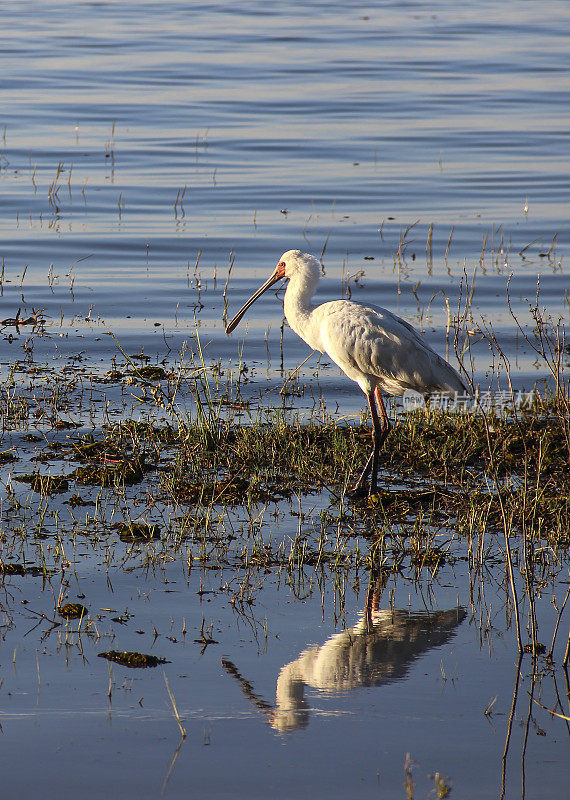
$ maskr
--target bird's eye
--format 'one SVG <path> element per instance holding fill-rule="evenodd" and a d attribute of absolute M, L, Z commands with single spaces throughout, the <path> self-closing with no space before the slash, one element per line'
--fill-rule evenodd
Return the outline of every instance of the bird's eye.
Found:
<path fill-rule="evenodd" d="M 283 269 L 286 265 L 287 264 L 283 261 L 280 261 L 278 265 L 279 267 L 283 267 Z"/>

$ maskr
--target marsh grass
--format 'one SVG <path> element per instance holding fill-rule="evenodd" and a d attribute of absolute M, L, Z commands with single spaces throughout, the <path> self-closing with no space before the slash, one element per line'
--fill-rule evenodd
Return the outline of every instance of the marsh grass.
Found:
<path fill-rule="evenodd" d="M 165 547 L 188 545 L 192 548 L 190 563 L 218 565 L 232 563 L 255 569 L 316 567 L 320 565 L 365 563 L 367 556 L 346 543 L 362 538 L 373 548 L 378 541 L 390 540 L 390 556 L 385 549 L 382 563 L 393 572 L 401 570 L 404 560 L 416 569 L 435 569 L 454 556 L 447 544 L 456 537 L 466 542 L 472 561 L 482 563 L 486 557 L 484 539 L 502 533 L 524 545 L 520 561 L 527 576 L 531 557 L 534 572 L 548 561 L 544 550 L 564 556 L 570 544 L 569 462 L 555 397 L 538 400 L 533 408 L 516 419 L 450 414 L 435 410 L 414 412 L 396 425 L 380 458 L 384 485 L 374 497 L 353 501 L 345 493 L 370 449 L 367 426 L 338 425 L 333 421 L 286 421 L 282 415 L 247 425 L 218 420 L 214 432 L 208 417 L 206 436 L 203 419 L 192 424 L 119 423 L 87 436 L 67 435 L 65 445 L 55 449 L 45 446 L 52 464 L 61 464 L 59 475 L 13 474 L 14 480 L 26 482 L 43 507 L 42 521 L 55 493 L 71 495 L 67 504 L 74 510 L 93 502 L 93 491 L 99 492 L 92 519 L 99 531 L 118 529 L 122 540 L 134 544 L 159 540 Z M 225 528 L 229 516 L 244 512 L 251 521 L 282 502 L 324 492 L 330 494 L 330 510 L 321 512 L 320 527 L 309 534 L 301 530 L 289 546 L 249 536 L 242 548 L 231 544 L 237 537 Z M 145 507 L 149 516 L 162 508 L 162 518 L 105 523 L 101 502 L 106 495 Z"/>
<path fill-rule="evenodd" d="M 142 354 L 130 356 L 117 344 L 124 362 L 98 381 L 130 391 L 139 420 L 123 406 L 121 421 L 94 426 L 91 433 L 74 432 L 72 401 L 80 410 L 86 378 L 78 369 L 44 372 L 34 364 L 20 370 L 39 379 L 39 388 L 18 389 L 15 368 L 2 388 L 3 433 L 12 443 L 0 455 L 6 488 L 0 561 L 5 578 L 30 575 L 33 568 L 48 579 L 58 567 L 66 569 L 80 540 L 95 550 L 105 547 L 105 569 L 137 562 L 145 570 L 161 569 L 172 560 L 182 560 L 188 570 L 233 572 L 227 589 L 233 609 L 246 616 L 267 575 L 277 575 L 300 597 L 322 582 L 344 587 L 364 574 L 384 585 L 404 574 L 413 581 L 436 578 L 440 569 L 466 559 L 477 583 L 486 581 L 486 569 L 502 568 L 509 574 L 512 597 L 508 612 L 515 615 L 519 650 L 523 648 L 519 606 L 526 615 L 531 654 L 540 654 L 536 605 L 544 589 L 563 574 L 570 544 L 570 443 L 563 326 L 547 322 L 534 310 L 535 331 L 525 331 L 551 379 L 550 389 L 535 392 L 532 404 L 520 409 L 513 403 L 503 415 L 494 408 L 474 407 L 473 413 L 450 413 L 433 406 L 400 415 L 380 456 L 381 488 L 372 498 L 352 499 L 347 493 L 370 451 L 370 430 L 364 419 L 354 425 L 327 415 L 321 402 L 309 416 L 284 407 L 263 408 L 243 399 L 241 391 L 247 379 L 247 365 L 240 362 L 234 374 L 218 363 L 208 365 L 197 330 L 176 365 L 149 364 Z M 283 537 L 268 533 L 268 518 L 298 517 L 297 533 Z M 510 367 L 491 329 L 477 330 L 485 338 L 510 387 Z M 474 329 L 471 308 L 473 285 L 468 283 L 455 321 Z M 471 340 L 456 334 L 453 344 L 469 375 Z M 297 374 L 285 378 L 282 394 L 304 391 Z M 32 541 L 38 564 L 15 562 Z M 300 510 L 313 498 L 318 514 Z M 38 433 L 17 436 L 32 427 L 32 418 Z M 403 238 L 400 258 L 404 257 L 408 231 Z M 48 555 L 41 542 L 52 537 Z M 563 612 L 557 611 L 554 640 Z M 27 496 L 17 485 L 29 486 Z"/>

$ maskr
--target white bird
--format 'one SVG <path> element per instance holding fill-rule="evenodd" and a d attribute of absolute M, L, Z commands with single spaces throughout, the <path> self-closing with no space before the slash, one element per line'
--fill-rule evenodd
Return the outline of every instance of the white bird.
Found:
<path fill-rule="evenodd" d="M 284 312 L 290 326 L 312 349 L 328 355 L 348 377 L 358 384 L 366 396 L 372 419 L 373 450 L 352 492 L 361 493 L 370 473 L 369 494 L 374 494 L 377 490 L 378 453 L 391 428 L 382 397 L 381 390 L 400 397 L 407 390 L 413 390 L 424 395 L 437 392 L 450 396 L 466 392 L 466 387 L 455 369 L 426 344 L 420 335 L 410 324 L 386 309 L 345 300 L 332 301 L 316 306 L 311 301 L 320 277 L 319 261 L 312 255 L 296 250 L 289 250 L 282 255 L 272 275 L 249 299 L 226 326 L 226 333 L 230 334 L 236 327 L 249 307 L 269 288 L 283 278 L 289 280 L 284 300 Z"/>

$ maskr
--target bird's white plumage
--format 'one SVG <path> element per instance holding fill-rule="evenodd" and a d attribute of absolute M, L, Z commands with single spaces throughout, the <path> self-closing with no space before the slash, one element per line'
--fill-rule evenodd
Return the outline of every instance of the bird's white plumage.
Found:
<path fill-rule="evenodd" d="M 398 396 L 411 389 L 425 395 L 436 392 L 449 394 L 466 392 L 466 387 L 456 371 L 427 344 L 412 326 L 388 310 L 344 300 L 331 301 L 318 306 L 312 305 L 312 298 L 320 278 L 319 262 L 315 257 L 297 250 L 290 250 L 283 254 L 272 275 L 250 298 L 227 325 L 226 332 L 231 333 L 254 301 L 276 282 L 284 278 L 289 280 L 284 299 L 284 309 L 289 325 L 312 349 L 328 354 L 347 376 L 358 384 L 366 395 L 372 419 L 373 431 L 373 450 L 354 489 L 360 492 L 370 473 L 370 494 L 376 491 L 379 449 L 389 433 L 390 424 L 380 391 Z"/>
<path fill-rule="evenodd" d="M 290 326 L 311 348 L 327 354 L 367 395 L 377 387 L 390 394 L 399 396 L 409 389 L 425 394 L 436 392 L 452 393 L 465 391 L 465 387 L 456 371 L 442 358 L 426 344 L 418 332 L 409 324 L 388 310 L 374 306 L 366 306 L 347 300 L 332 301 L 313 307 L 311 299 L 320 277 L 319 261 L 312 256 L 293 250 L 283 254 L 279 263 L 285 263 L 285 277 L 289 278 L 284 304 L 285 314 Z"/>

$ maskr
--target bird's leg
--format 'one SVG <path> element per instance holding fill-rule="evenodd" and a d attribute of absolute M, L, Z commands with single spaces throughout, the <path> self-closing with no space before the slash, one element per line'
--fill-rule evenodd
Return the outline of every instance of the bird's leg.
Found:
<path fill-rule="evenodd" d="M 375 400 L 374 393 L 371 393 L 368 400 L 371 413 L 373 426 L 372 432 L 373 446 L 371 466 L 371 471 L 369 491 L 369 496 L 377 492 L 377 482 L 378 460 L 379 451 L 382 437 L 383 430 L 381 425 Z"/>
<path fill-rule="evenodd" d="M 359 496 L 365 493 L 364 488 L 368 475 L 370 471 L 373 459 L 373 453 L 371 453 L 367 460 L 366 464 L 363 470 L 354 486 L 349 491 L 350 496 L 351 495 Z"/>
<path fill-rule="evenodd" d="M 359 493 L 363 488 L 367 478 L 370 472 L 371 467 L 373 458 L 373 453 L 371 453 L 368 458 L 365 466 L 356 483 L 350 491 L 352 493 Z"/>
<path fill-rule="evenodd" d="M 368 630 L 371 630 L 373 626 L 374 615 L 378 612 L 380 599 L 382 594 L 383 585 L 381 576 L 376 577 L 373 581 L 372 577 L 367 591 L 365 611 L 365 616 Z"/>
<path fill-rule="evenodd" d="M 374 392 L 366 393 L 366 395 L 372 419 L 372 428 L 373 450 L 368 459 L 356 483 L 350 491 L 350 494 L 359 495 L 364 493 L 364 487 L 368 476 L 372 470 L 373 480 L 370 487 L 369 494 L 376 492 L 376 478 L 378 466 L 378 452 L 381 444 L 384 440 L 388 430 L 384 433 L 383 420 L 387 418 L 381 395 L 380 398 L 382 418 L 382 422 L 380 421 L 376 405 Z"/>
<path fill-rule="evenodd" d="M 377 492 L 377 482 L 378 460 L 379 451 L 389 433 L 391 426 L 379 387 L 377 386 L 372 394 L 368 396 L 369 407 L 371 411 L 373 426 L 373 451 L 371 457 L 371 474 L 369 495 L 373 494 Z M 377 410 L 376 403 L 379 405 Z"/>
<path fill-rule="evenodd" d="M 376 493 L 377 489 L 378 456 L 380 448 L 388 435 L 391 427 L 380 390 L 377 386 L 374 391 L 366 395 L 372 419 L 372 429 L 373 449 L 358 480 L 352 489 L 351 494 L 358 494 L 362 493 L 368 476 L 371 472 L 371 479 L 369 491 L 369 495 Z"/>

